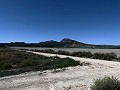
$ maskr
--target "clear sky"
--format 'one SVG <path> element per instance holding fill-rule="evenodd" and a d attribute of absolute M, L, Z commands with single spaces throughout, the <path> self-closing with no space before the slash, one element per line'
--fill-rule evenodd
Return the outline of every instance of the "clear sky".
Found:
<path fill-rule="evenodd" d="M 120 0 L 0 0 L 0 42 L 13 42 L 17 41 L 30 42 L 38 42 L 48 40 L 55 40 L 59 41 L 63 38 L 70 38 L 82 42 L 94 44 L 111 44 L 120 45 Z"/>

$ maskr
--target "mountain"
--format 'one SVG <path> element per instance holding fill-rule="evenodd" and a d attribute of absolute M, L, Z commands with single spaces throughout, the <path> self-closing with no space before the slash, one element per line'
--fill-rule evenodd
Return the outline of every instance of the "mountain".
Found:
<path fill-rule="evenodd" d="M 61 40 L 60 43 L 67 44 L 72 44 L 70 45 L 75 44 L 85 44 L 80 42 L 67 38 L 65 38 Z"/>
<path fill-rule="evenodd" d="M 65 38 L 60 41 L 60 42 L 52 40 L 48 41 L 42 42 L 39 43 L 39 46 L 46 47 L 82 47 L 80 48 L 87 46 L 89 44 L 87 44 L 73 40 L 68 38 Z"/>
<path fill-rule="evenodd" d="M 60 47 L 67 48 L 90 48 L 105 49 L 120 49 L 120 46 L 112 45 L 96 45 L 83 43 L 78 41 L 67 38 L 65 38 L 60 41 L 60 42 L 52 40 L 48 41 L 41 42 L 37 43 L 32 43 L 18 42 L 4 43 L 0 43 L 0 47 L 51 47 L 62 48 Z"/>
<path fill-rule="evenodd" d="M 65 38 L 61 40 L 60 43 L 64 45 L 64 47 L 83 47 L 87 45 L 87 44 L 73 40 L 68 38 Z"/>
<path fill-rule="evenodd" d="M 44 47 L 62 47 L 62 43 L 61 45 L 60 42 L 52 40 L 49 41 L 41 42 L 40 41 L 39 46 Z"/>
<path fill-rule="evenodd" d="M 120 48 L 120 46 L 110 45 L 96 45 L 83 43 L 78 41 L 67 38 L 65 38 L 60 41 L 60 42 L 52 40 L 43 42 L 40 42 L 38 45 L 37 43 L 38 47 L 58 47 L 71 48 L 90 48 L 94 49 L 92 48 L 105 49 L 116 49 Z"/>

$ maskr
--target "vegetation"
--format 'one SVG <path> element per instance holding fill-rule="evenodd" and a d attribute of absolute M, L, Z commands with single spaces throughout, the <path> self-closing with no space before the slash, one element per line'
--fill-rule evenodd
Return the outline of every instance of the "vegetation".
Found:
<path fill-rule="evenodd" d="M 106 77 L 102 79 L 97 79 L 91 87 L 91 90 L 120 90 L 120 80 L 117 79 L 113 77 Z"/>
<path fill-rule="evenodd" d="M 93 56 L 91 52 L 87 52 L 83 51 L 85 52 L 75 52 L 71 53 L 71 56 L 75 56 L 79 57 L 90 58 Z"/>
<path fill-rule="evenodd" d="M 50 49 L 46 49 L 48 50 L 34 50 L 36 51 L 46 53 L 55 53 L 54 50 Z"/>
<path fill-rule="evenodd" d="M 34 51 L 46 53 L 53 53 L 57 54 L 66 55 L 73 56 L 86 58 L 97 59 L 103 60 L 114 61 L 120 61 L 120 58 L 118 57 L 117 56 L 115 53 L 98 53 L 84 52 L 86 51 L 80 52 L 73 52 L 71 53 L 67 51 L 58 50 L 60 51 L 56 52 L 55 51 L 51 49 L 47 49 L 45 50 L 32 50 L 30 51 Z"/>
<path fill-rule="evenodd" d="M 56 52 L 57 54 L 66 55 L 70 55 L 70 52 L 66 51 L 58 50 L 60 51 Z"/>
<path fill-rule="evenodd" d="M 106 54 L 100 53 L 94 53 L 92 58 L 95 59 L 99 59 L 106 60 L 113 61 L 117 60 L 117 55 L 113 53 L 104 53 Z"/>
<path fill-rule="evenodd" d="M 74 59 L 66 58 L 53 57 L 49 57 L 33 54 L 34 53 L 30 53 L 23 51 L 14 50 L 7 48 L 0 48 L 0 75 L 1 77 L 4 76 L 18 74 L 25 72 L 34 71 L 40 71 L 49 69 L 53 69 L 62 68 L 70 66 L 83 65 L 83 64 L 78 61 L 72 60 Z"/>

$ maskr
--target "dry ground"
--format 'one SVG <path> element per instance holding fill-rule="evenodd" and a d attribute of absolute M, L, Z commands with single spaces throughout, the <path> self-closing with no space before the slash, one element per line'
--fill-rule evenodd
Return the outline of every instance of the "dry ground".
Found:
<path fill-rule="evenodd" d="M 51 49 L 55 51 L 59 51 L 59 50 L 72 52 L 85 51 L 90 51 L 92 53 L 114 53 L 118 55 L 120 58 L 120 49 L 91 49 L 77 48 L 42 48 L 38 47 L 40 48 L 36 47 L 14 47 L 12 48 L 21 49 L 29 49 L 27 50 L 33 49 L 40 50 Z"/>
<path fill-rule="evenodd" d="M 53 71 L 47 70 L 43 72 L 35 72 L 25 73 L 20 75 L 5 77 L 0 78 L 0 90 L 89 90 L 91 84 L 93 84 L 94 79 L 101 78 L 105 76 L 114 76 L 120 79 L 120 62 L 105 61 L 103 60 L 89 59 L 77 57 L 68 56 L 62 55 L 52 54 L 42 53 L 34 52 L 32 53 L 48 56 L 58 56 L 62 58 L 69 57 L 74 59 L 75 60 L 83 62 L 88 62 L 92 64 L 88 66 L 83 66 L 69 67 L 65 69 L 67 70 L 62 70 L 58 72 L 54 72 L 53 74 Z"/>

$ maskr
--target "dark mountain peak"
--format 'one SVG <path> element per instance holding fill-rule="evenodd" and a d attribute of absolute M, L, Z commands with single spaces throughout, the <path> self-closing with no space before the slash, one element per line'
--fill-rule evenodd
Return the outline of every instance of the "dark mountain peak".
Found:
<path fill-rule="evenodd" d="M 62 47 L 62 46 L 58 41 L 50 40 L 48 41 L 41 42 L 40 41 L 39 46 L 44 47 Z"/>
<path fill-rule="evenodd" d="M 65 46 L 63 47 L 79 47 L 84 45 L 84 43 L 78 42 L 78 41 L 67 38 L 65 38 L 63 39 L 59 42 Z"/>
<path fill-rule="evenodd" d="M 65 38 L 60 41 L 60 42 L 64 41 L 68 41 L 73 39 Z"/>
<path fill-rule="evenodd" d="M 50 40 L 49 41 L 45 41 L 45 43 L 58 43 L 58 41 Z"/>
<path fill-rule="evenodd" d="M 80 43 L 80 42 L 67 38 L 65 38 L 61 40 L 60 43 Z"/>
<path fill-rule="evenodd" d="M 64 38 L 61 40 L 73 40 L 69 38 L 68 38 Z"/>

